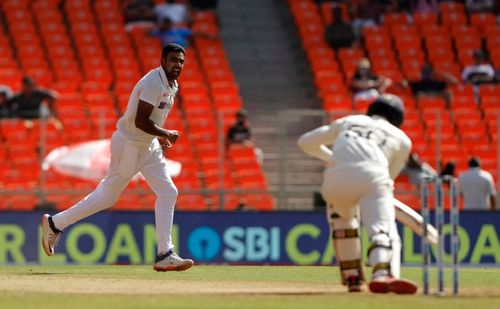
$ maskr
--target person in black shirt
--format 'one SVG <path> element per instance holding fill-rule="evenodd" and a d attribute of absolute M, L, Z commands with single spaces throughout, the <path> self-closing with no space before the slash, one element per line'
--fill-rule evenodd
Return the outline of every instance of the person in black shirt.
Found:
<path fill-rule="evenodd" d="M 423 67 L 421 73 L 421 79 L 419 80 L 409 82 L 409 85 L 414 95 L 418 97 L 421 96 L 440 96 L 444 98 L 448 103 L 451 98 L 451 94 L 448 88 L 450 86 L 458 84 L 458 80 L 450 73 L 442 71 L 435 70 L 431 63 L 426 63 Z"/>
<path fill-rule="evenodd" d="M 251 139 L 251 132 L 247 122 L 246 111 L 243 110 L 236 113 L 236 121 L 229 129 L 227 134 L 226 145 L 228 149 L 232 144 L 242 144 L 248 146 L 253 146 L 253 143 Z"/>
<path fill-rule="evenodd" d="M 10 99 L 12 92 L 10 88 L 10 87 L 4 85 L 0 85 L 0 118 L 7 118 L 11 115 L 10 114 L 8 106 L 8 100 Z"/>
<path fill-rule="evenodd" d="M 55 115 L 54 105 L 56 100 L 55 95 L 48 91 L 37 88 L 35 81 L 29 77 L 24 77 L 22 81 L 22 87 L 21 92 L 12 97 L 7 103 L 12 117 L 27 119 L 34 119 L 40 117 L 40 107 L 43 102 L 46 102 L 50 110 L 52 115 Z"/>
<path fill-rule="evenodd" d="M 256 147 L 255 146 L 252 140 L 252 136 L 250 128 L 247 121 L 247 114 L 245 110 L 242 110 L 236 113 L 236 122 L 229 128 L 226 139 L 226 151 L 229 151 L 231 144 L 239 144 L 248 147 L 254 148 L 255 153 L 257 161 L 262 165 L 263 157 L 263 153 L 261 149 Z"/>
<path fill-rule="evenodd" d="M 340 7 L 333 7 L 332 12 L 333 22 L 326 27 L 325 32 L 325 36 L 326 40 L 333 49 L 346 48 L 352 47 L 356 39 L 353 28 L 351 24 L 344 21 L 342 15 L 342 11 Z"/>

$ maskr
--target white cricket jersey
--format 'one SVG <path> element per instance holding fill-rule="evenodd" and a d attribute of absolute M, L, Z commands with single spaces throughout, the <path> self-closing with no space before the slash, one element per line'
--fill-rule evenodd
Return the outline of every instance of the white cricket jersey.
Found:
<path fill-rule="evenodd" d="M 490 204 L 489 197 L 496 194 L 492 174 L 479 168 L 472 168 L 459 174 L 459 185 L 460 193 L 463 195 L 464 209 L 478 209 L 485 210 L 489 209 Z"/>
<path fill-rule="evenodd" d="M 163 68 L 160 66 L 148 72 L 135 86 L 130 96 L 125 113 L 117 122 L 117 130 L 120 136 L 133 143 L 146 145 L 150 145 L 155 137 L 137 128 L 135 124 L 135 120 L 137 112 L 139 100 L 146 102 L 154 106 L 150 119 L 158 126 L 163 127 L 167 117 L 174 103 L 174 99 L 178 90 L 178 83 L 174 81 L 174 87 L 169 87 L 166 75 Z"/>
<path fill-rule="evenodd" d="M 489 64 L 482 64 L 478 65 L 472 65 L 466 66 L 462 72 L 462 80 L 466 81 L 469 79 L 469 75 L 482 74 L 486 75 L 487 76 L 492 79 L 494 78 L 495 72 L 494 68 Z"/>
<path fill-rule="evenodd" d="M 316 157 L 328 163 L 333 166 L 348 165 L 354 165 L 364 162 L 372 162 L 387 167 L 391 178 L 395 179 L 405 165 L 411 149 L 411 141 L 407 135 L 401 130 L 391 124 L 383 118 L 378 116 L 354 115 L 341 118 L 328 125 L 323 126 L 307 133 L 300 137 L 298 142 L 303 151 L 309 155 Z M 326 145 L 333 145 L 330 150 Z"/>

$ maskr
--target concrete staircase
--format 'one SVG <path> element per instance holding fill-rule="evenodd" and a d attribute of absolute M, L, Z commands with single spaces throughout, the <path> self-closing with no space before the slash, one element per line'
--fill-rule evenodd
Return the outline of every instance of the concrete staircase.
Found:
<path fill-rule="evenodd" d="M 264 152 L 264 168 L 272 192 L 280 201 L 279 209 L 312 209 L 313 191 L 318 190 L 322 179 L 322 163 L 306 157 L 296 145 L 297 137 L 324 122 L 321 116 L 305 116 L 306 112 L 287 116 L 282 113 L 289 109 L 320 110 L 322 105 L 317 97 L 309 65 L 286 1 L 280 0 L 219 0 L 218 12 L 221 26 L 221 36 L 225 49 L 239 85 L 245 108 L 249 111 L 250 122 L 256 143 Z M 286 180 L 286 186 L 282 184 L 281 179 Z"/>

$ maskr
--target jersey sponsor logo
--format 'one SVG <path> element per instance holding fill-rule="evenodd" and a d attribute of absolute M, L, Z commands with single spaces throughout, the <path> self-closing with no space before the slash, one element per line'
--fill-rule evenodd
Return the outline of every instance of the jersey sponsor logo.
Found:
<path fill-rule="evenodd" d="M 163 109 L 168 108 L 169 110 L 172 106 L 172 103 L 170 102 L 160 102 L 159 106 L 158 107 L 159 109 Z"/>

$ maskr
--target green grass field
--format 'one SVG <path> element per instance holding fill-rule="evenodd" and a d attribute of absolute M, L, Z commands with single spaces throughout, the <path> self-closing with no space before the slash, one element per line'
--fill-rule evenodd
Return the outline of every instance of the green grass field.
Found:
<path fill-rule="evenodd" d="M 337 267 L 310 266 L 197 266 L 185 272 L 157 273 L 147 266 L 39 266 L 0 266 L 0 308 L 187 308 L 315 308 L 368 308 L 372 309 L 385 308 L 437 308 L 441 309 L 474 308 L 500 308 L 500 268 L 461 268 L 460 277 L 461 291 L 458 297 L 451 296 L 448 288 L 446 297 L 422 296 L 420 290 L 417 295 L 405 296 L 391 294 L 383 295 L 375 295 L 368 292 L 349 294 L 339 283 L 339 272 Z M 421 268 L 405 268 L 402 276 L 421 282 Z M 450 287 L 450 273 L 446 273 L 447 287 Z M 432 289 L 436 288 L 436 278 L 432 276 Z"/>

